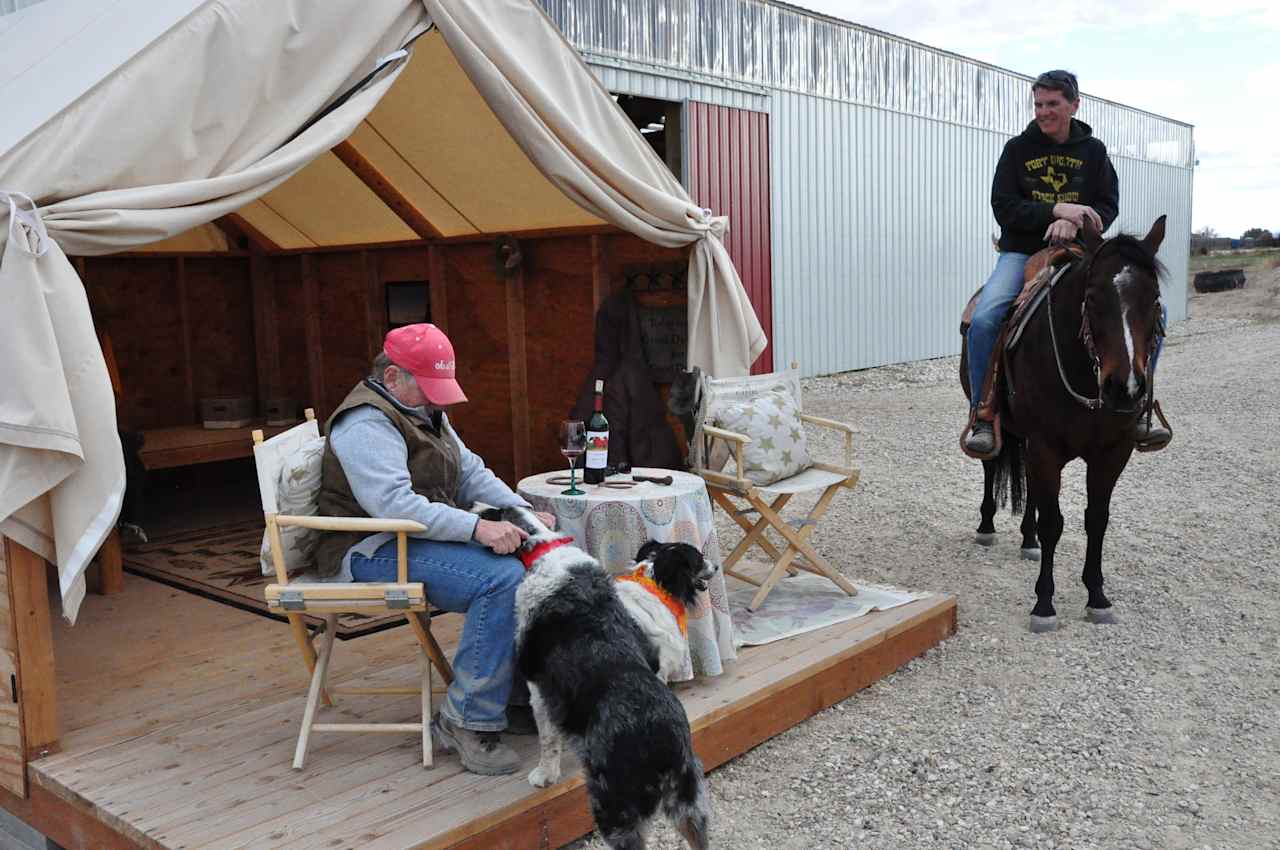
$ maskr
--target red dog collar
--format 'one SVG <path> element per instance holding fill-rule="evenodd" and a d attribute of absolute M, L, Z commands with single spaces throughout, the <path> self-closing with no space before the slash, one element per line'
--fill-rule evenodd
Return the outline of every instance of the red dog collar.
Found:
<path fill-rule="evenodd" d="M 554 549 L 572 543 L 574 538 L 570 536 L 555 539 L 537 544 L 527 552 L 517 553 L 527 572 L 531 571 L 534 563 L 545 554 Z"/>

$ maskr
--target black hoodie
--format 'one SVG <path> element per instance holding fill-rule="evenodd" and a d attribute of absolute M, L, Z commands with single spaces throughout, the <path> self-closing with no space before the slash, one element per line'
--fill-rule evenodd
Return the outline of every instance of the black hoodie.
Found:
<path fill-rule="evenodd" d="M 1060 202 L 1081 204 L 1092 207 L 1101 217 L 1104 231 L 1118 215 L 1119 196 L 1118 179 L 1103 143 L 1094 137 L 1088 124 L 1072 118 L 1068 140 L 1062 144 L 1055 143 L 1032 121 L 1023 132 L 1006 143 L 993 179 L 991 203 L 996 220 L 1001 226 L 999 251 L 1032 254 L 1045 247 L 1044 232 L 1054 220 L 1053 205 Z"/>

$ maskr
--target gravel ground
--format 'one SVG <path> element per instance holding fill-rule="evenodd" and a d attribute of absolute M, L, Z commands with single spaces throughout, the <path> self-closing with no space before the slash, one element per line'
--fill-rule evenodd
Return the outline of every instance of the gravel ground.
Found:
<path fill-rule="evenodd" d="M 1017 519 L 1002 513 L 995 547 L 974 545 L 982 476 L 978 463 L 962 457 L 956 444 L 965 411 L 955 357 L 807 380 L 806 410 L 855 423 L 862 484 L 835 505 L 814 542 L 853 578 L 957 594 L 960 624 L 956 636 L 890 676 L 711 773 L 715 847 L 781 850 L 820 848 L 1151 848 L 1280 848 L 1280 543 L 1274 515 L 1280 456 L 1275 435 L 1280 429 L 1280 270 L 1270 270 L 1241 291 L 1192 297 L 1190 319 L 1172 328 L 1161 363 L 1159 392 L 1176 436 L 1166 452 L 1134 456 L 1114 495 L 1103 570 L 1121 624 L 1095 627 L 1083 621 L 1084 467 L 1075 462 L 1064 473 L 1062 509 L 1067 522 L 1057 555 L 1059 631 L 1035 637 L 1027 629 L 1037 566 L 1019 559 Z M 679 837 L 663 823 L 654 830 L 652 847 L 682 848 Z M 579 850 L 604 848 L 597 835 L 571 845 Z"/>

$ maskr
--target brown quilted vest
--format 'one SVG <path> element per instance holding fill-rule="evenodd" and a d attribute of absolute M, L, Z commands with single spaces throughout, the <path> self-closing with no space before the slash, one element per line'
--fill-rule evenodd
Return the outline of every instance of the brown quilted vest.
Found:
<path fill-rule="evenodd" d="M 390 419 L 404 438 L 408 451 L 407 464 L 413 490 L 431 501 L 454 506 L 459 479 L 461 458 L 459 448 L 445 427 L 437 430 L 424 421 L 404 414 L 391 401 L 362 381 L 351 391 L 326 422 L 325 431 L 327 436 L 337 416 L 346 411 L 365 404 L 375 407 Z M 326 516 L 368 517 L 352 493 L 347 477 L 330 444 L 326 443 L 322 464 L 322 474 L 318 514 Z M 317 572 L 322 578 L 337 575 L 347 550 L 368 535 L 363 532 L 345 532 L 327 531 L 321 533 L 315 556 Z"/>

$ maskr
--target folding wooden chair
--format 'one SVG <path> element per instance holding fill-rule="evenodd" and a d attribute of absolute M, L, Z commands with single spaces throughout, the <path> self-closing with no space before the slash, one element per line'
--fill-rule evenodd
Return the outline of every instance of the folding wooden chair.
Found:
<path fill-rule="evenodd" d="M 454 679 L 450 664 L 431 632 L 424 583 L 407 581 L 407 533 L 425 531 L 421 524 L 406 520 L 319 516 L 290 516 L 278 514 L 277 488 L 281 468 L 286 459 L 303 444 L 320 437 L 313 410 L 306 409 L 306 421 L 264 442 L 262 430 L 253 431 L 254 454 L 273 563 L 278 583 L 267 586 L 264 592 L 270 611 L 285 614 L 311 677 L 309 691 L 292 768 L 302 770 L 311 732 L 381 732 L 420 733 L 422 740 L 424 766 L 432 766 L 431 722 L 431 668 L 434 663 L 447 685 Z M 325 688 L 334 645 L 337 615 L 349 612 L 365 614 L 403 613 L 418 642 L 423 665 L 420 684 L 413 687 Z M 290 582 L 280 532 L 281 527 L 297 527 L 323 531 L 395 532 L 398 545 L 397 581 L 391 583 L 349 583 L 308 580 L 306 573 Z M 421 695 L 422 723 L 315 723 L 318 704 L 332 705 L 333 694 L 368 695 Z M 324 624 L 316 636 L 322 638 L 318 653 L 303 618 L 304 613 L 323 616 Z"/>
<path fill-rule="evenodd" d="M 852 428 L 847 424 L 800 413 L 801 422 L 844 434 L 844 465 L 815 462 L 796 474 L 768 485 L 756 485 L 743 472 L 743 448 L 752 441 L 749 436 L 714 426 L 717 411 L 734 402 L 749 399 L 774 389 L 788 393 L 802 410 L 798 366 L 793 361 L 790 370 L 741 378 L 719 379 L 704 375 L 701 380 L 695 431 L 690 454 L 691 470 L 704 478 L 710 497 L 744 530 L 744 536 L 721 565 L 726 574 L 759 587 L 748 609 L 757 611 L 782 576 L 798 568 L 828 578 L 852 597 L 857 589 L 807 542 L 839 491 L 853 488 L 858 483 L 860 472 L 852 463 Z M 764 580 L 734 570 L 737 563 L 755 545 L 771 559 L 772 567 Z M 789 521 L 780 514 L 794 496 L 804 493 L 820 493 L 816 503 L 802 520 Z M 782 537 L 782 549 L 768 538 L 769 530 Z M 733 475 L 723 471 L 730 456 L 734 459 Z M 759 515 L 753 523 L 749 516 Z"/>

